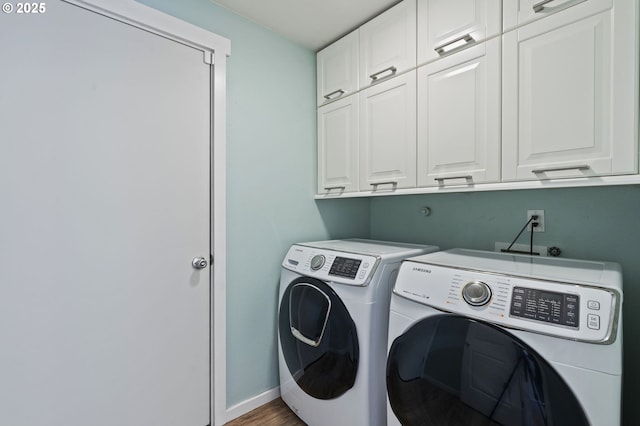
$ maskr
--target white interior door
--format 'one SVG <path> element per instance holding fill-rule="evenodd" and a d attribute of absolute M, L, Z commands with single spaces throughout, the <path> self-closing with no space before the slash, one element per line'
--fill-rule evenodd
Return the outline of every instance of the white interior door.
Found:
<path fill-rule="evenodd" d="M 203 426 L 210 423 L 210 269 L 194 270 L 191 260 L 199 255 L 209 260 L 210 218 L 209 214 L 210 66 L 203 62 L 203 52 L 64 2 L 46 2 L 46 12 L 38 15 L 2 14 L 0 26 L 0 197 L 0 424 L 16 426 L 50 425 L 59 426 Z"/>

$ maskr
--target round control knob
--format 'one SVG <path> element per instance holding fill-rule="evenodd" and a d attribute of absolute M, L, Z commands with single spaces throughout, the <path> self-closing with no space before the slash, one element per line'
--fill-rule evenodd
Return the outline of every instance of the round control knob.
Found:
<path fill-rule="evenodd" d="M 481 281 L 471 281 L 464 285 L 462 291 L 462 295 L 464 299 L 469 305 L 476 306 L 480 306 L 484 305 L 490 301 L 491 295 L 491 290 L 489 286 L 485 283 Z"/>
<path fill-rule="evenodd" d="M 315 255 L 311 260 L 311 269 L 315 271 L 321 269 L 325 262 L 325 256 L 323 255 Z"/>

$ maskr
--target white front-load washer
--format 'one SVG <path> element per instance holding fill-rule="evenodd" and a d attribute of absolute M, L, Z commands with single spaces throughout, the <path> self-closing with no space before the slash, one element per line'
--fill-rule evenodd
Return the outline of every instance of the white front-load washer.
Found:
<path fill-rule="evenodd" d="M 455 249 L 412 258 L 402 263 L 394 288 L 390 308 L 387 371 L 388 425 L 578 425 L 611 426 L 620 424 L 622 362 L 622 276 L 619 264 Z"/>
<path fill-rule="evenodd" d="M 346 426 L 373 426 L 386 424 L 385 370 L 390 293 L 401 262 L 405 258 L 435 251 L 439 247 L 368 240 L 349 239 L 294 244 L 283 259 L 279 296 L 279 367 L 281 397 L 298 416 L 309 425 Z"/>

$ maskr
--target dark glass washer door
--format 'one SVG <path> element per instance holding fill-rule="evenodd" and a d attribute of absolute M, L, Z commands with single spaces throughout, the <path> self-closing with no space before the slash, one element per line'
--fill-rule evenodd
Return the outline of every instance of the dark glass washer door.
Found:
<path fill-rule="evenodd" d="M 279 333 L 283 355 L 290 373 L 301 389 L 313 397 L 326 400 L 339 397 L 352 387 L 356 379 L 359 357 L 359 350 L 356 326 L 344 304 L 332 288 L 322 281 L 308 277 L 301 277 L 291 282 L 284 293 L 280 303 L 279 318 Z"/>
<path fill-rule="evenodd" d="M 423 425 L 500 425 L 516 426 L 525 425 L 589 425 L 585 413 L 571 390 L 550 364 L 524 343 L 504 330 L 489 324 L 454 315 L 437 315 L 419 321 L 394 341 L 390 349 L 387 364 L 387 388 L 390 404 L 395 415 L 404 426 Z"/>

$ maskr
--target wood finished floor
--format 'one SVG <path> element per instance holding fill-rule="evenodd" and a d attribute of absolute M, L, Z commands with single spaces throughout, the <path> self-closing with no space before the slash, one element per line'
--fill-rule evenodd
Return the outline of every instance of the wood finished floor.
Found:
<path fill-rule="evenodd" d="M 280 397 L 270 402 L 257 408 L 242 416 L 227 423 L 226 426 L 306 426 L 306 424 L 297 417 L 282 400 Z"/>

